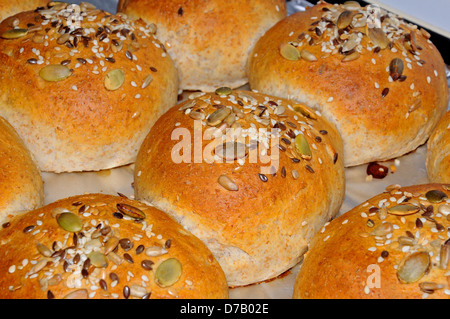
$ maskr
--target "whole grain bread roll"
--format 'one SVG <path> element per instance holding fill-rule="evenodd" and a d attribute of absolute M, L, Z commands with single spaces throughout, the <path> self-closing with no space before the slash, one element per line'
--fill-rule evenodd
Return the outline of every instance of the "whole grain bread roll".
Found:
<path fill-rule="evenodd" d="M 0 225 L 13 215 L 34 209 L 42 205 L 44 200 L 44 194 L 43 183 L 40 172 L 32 156 L 20 138 L 15 131 L 7 121 L 0 117 L 0 213 Z"/>
<path fill-rule="evenodd" d="M 207 245 L 223 268 L 230 286 L 240 286 L 262 281 L 278 276 L 298 263 L 307 248 L 309 241 L 317 230 L 338 213 L 343 200 L 345 185 L 341 138 L 332 124 L 306 107 L 287 100 L 252 92 L 220 88 L 214 93 L 194 93 L 184 102 L 172 108 L 157 121 L 142 145 L 135 164 L 134 183 L 136 198 L 147 201 L 169 214 Z"/>
<path fill-rule="evenodd" d="M 128 164 L 134 161 L 139 147 L 155 120 L 178 99 L 177 72 L 170 57 L 161 47 L 155 36 L 156 26 L 128 20 L 119 15 L 111 15 L 86 3 L 81 5 L 58 3 L 51 7 L 20 13 L 14 16 L 20 22 L 13 28 L 4 21 L 0 26 L 0 114 L 11 123 L 35 157 L 42 171 L 61 172 L 101 170 Z"/>
<path fill-rule="evenodd" d="M 429 179 L 431 182 L 444 183 L 450 183 L 450 112 L 447 112 L 438 124 L 436 128 L 433 132 L 428 142 L 427 149 L 426 166 Z"/>
<path fill-rule="evenodd" d="M 0 22 L 7 18 L 12 16 L 23 11 L 33 10 L 41 6 L 45 6 L 51 1 L 45 0 L 19 0 L 21 1 L 15 0 L 14 1 L 8 0 L 0 0 Z M 13 27 L 16 22 L 14 18 L 8 21 Z"/>
<path fill-rule="evenodd" d="M 344 142 L 344 158 L 346 167 L 395 158 L 414 150 L 426 142 L 448 105 L 448 89 L 443 58 L 431 41 L 428 32 L 404 21 L 397 16 L 377 7 L 372 6 L 362 7 L 354 1 L 333 5 L 321 1 L 318 5 L 289 16 L 272 27 L 257 43 L 249 59 L 248 70 L 250 87 L 267 94 L 294 99 L 318 110 L 330 121 L 335 124 Z"/>
<path fill-rule="evenodd" d="M 448 267 L 450 255 L 450 243 L 448 230 L 450 226 L 450 186 L 441 184 L 429 184 L 401 188 L 397 185 L 388 187 L 385 192 L 365 202 L 326 225 L 314 238 L 306 255 L 295 282 L 293 297 L 303 299 L 401 299 L 446 298 L 450 295 L 450 284 L 448 280 Z"/>
<path fill-rule="evenodd" d="M 240 0 L 236 1 L 208 0 L 174 0 L 170 1 L 162 0 L 119 0 L 118 12 L 124 12 L 130 17 L 143 19 L 149 23 L 156 23 L 158 27 L 157 35 L 173 59 L 179 71 L 180 87 L 185 90 L 193 90 L 212 91 L 221 86 L 236 88 L 247 83 L 246 66 L 249 54 L 256 42 L 264 33 L 269 28 L 286 16 L 286 4 L 284 0 Z"/>
<path fill-rule="evenodd" d="M 228 298 L 228 289 L 224 274 L 214 257 L 202 242 L 184 229 L 166 214 L 145 204 L 123 197 L 98 194 L 89 194 L 63 199 L 26 214 L 14 218 L 0 230 L 0 270 L 2 274 L 0 281 L 0 299 L 88 299 L 130 298 L 145 299 L 174 298 L 191 299 Z"/>

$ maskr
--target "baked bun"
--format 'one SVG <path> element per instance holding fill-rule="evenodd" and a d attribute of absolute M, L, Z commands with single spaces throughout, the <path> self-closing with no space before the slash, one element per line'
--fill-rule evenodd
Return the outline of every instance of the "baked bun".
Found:
<path fill-rule="evenodd" d="M 0 117 L 0 211 L 0 225 L 12 215 L 37 208 L 43 204 L 44 197 L 43 182 L 38 168 L 31 155 L 20 138 L 11 126 L 4 119 Z"/>
<path fill-rule="evenodd" d="M 369 200 L 341 216 L 322 229 L 314 238 L 306 255 L 295 282 L 293 298 L 327 299 L 380 299 L 447 298 L 450 293 L 450 284 L 448 280 L 448 266 L 450 255 L 450 246 L 448 230 L 450 226 L 450 187 L 439 183 L 401 188 L 389 187 L 387 191 Z"/>
<path fill-rule="evenodd" d="M 29 10 L 33 10 L 37 7 L 42 6 L 46 6 L 49 0 L 26 0 L 16 1 L 4 0 L 0 0 L 0 22 L 6 18 L 21 12 Z M 9 22 L 13 27 L 16 20 L 12 19 Z"/>
<path fill-rule="evenodd" d="M 139 147 L 154 122 L 162 113 L 176 102 L 178 93 L 177 73 L 172 60 L 161 47 L 154 34 L 156 26 L 144 24 L 140 21 L 131 22 L 120 15 L 111 15 L 86 3 L 80 5 L 60 3 L 53 7 L 35 11 L 24 12 L 15 16 L 19 21 L 18 28 L 12 29 L 5 21 L 0 26 L 0 114 L 11 123 L 35 157 L 42 171 L 60 172 L 67 171 L 86 171 L 106 169 L 134 162 Z"/>
<path fill-rule="evenodd" d="M 157 36 L 163 43 L 175 62 L 179 72 L 180 87 L 185 90 L 193 90 L 212 91 L 221 86 L 236 88 L 247 83 L 246 65 L 250 51 L 264 32 L 286 16 L 286 4 L 284 0 L 240 0 L 236 1 L 210 0 L 119 0 L 118 11 L 123 11 L 131 18 L 141 18 L 150 23 L 156 23 L 158 27 Z"/>
<path fill-rule="evenodd" d="M 342 142 L 335 128 L 326 120 L 302 105 L 295 105 L 290 101 L 248 91 L 233 91 L 228 88 L 221 88 L 214 93 L 193 93 L 188 100 L 172 108 L 157 121 L 142 145 L 135 164 L 134 183 L 136 198 L 148 201 L 169 214 L 207 245 L 223 268 L 230 286 L 240 286 L 262 281 L 275 277 L 297 264 L 306 250 L 309 240 L 322 225 L 336 215 L 343 200 L 345 185 L 342 154 Z"/>
<path fill-rule="evenodd" d="M 389 160 L 405 154 L 424 144 L 448 105 L 448 90 L 443 59 L 429 39 L 429 34 L 378 7 L 370 6 L 362 8 L 354 0 L 342 5 L 332 5 L 322 2 L 315 6 L 287 17 L 272 28 L 259 40 L 250 56 L 248 70 L 250 87 L 267 94 L 295 99 L 320 111 L 324 117 L 335 124 L 344 142 L 344 158 L 346 167 L 377 161 Z"/>
<path fill-rule="evenodd" d="M 428 142 L 427 148 L 426 166 L 429 180 L 433 182 L 444 183 L 450 183 L 450 112 L 448 112 L 441 120 L 436 128 L 433 132 Z"/>
<path fill-rule="evenodd" d="M 5 299 L 82 298 L 156 298 L 228 298 L 228 289 L 224 274 L 216 260 L 203 243 L 162 212 L 145 204 L 122 197 L 97 194 L 90 194 L 64 199 L 12 219 L 7 227 L 0 229 L 0 269 L 3 275 L 0 281 L 0 298 Z"/>

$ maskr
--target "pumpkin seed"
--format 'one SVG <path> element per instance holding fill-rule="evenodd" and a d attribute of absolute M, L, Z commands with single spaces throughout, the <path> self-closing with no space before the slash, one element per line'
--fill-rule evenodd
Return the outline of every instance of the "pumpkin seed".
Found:
<path fill-rule="evenodd" d="M 318 60 L 317 59 L 315 55 L 310 52 L 306 50 L 302 50 L 300 53 L 301 58 L 305 60 L 310 62 L 314 62 Z"/>
<path fill-rule="evenodd" d="M 247 149 L 245 144 L 237 142 L 225 142 L 227 143 L 220 144 L 215 147 L 215 154 L 216 154 L 223 159 L 227 161 L 233 161 L 246 157 L 247 153 Z"/>
<path fill-rule="evenodd" d="M 6 31 L 2 33 L 1 37 L 5 39 L 15 39 L 23 37 L 28 34 L 28 29 L 23 29 L 19 28 L 17 29 L 11 29 Z"/>
<path fill-rule="evenodd" d="M 426 252 L 419 252 L 412 254 L 405 258 L 400 264 L 397 272 L 397 276 L 401 283 L 405 283 L 406 284 L 416 282 L 422 278 L 426 274 L 430 268 L 431 264 L 430 255 Z"/>
<path fill-rule="evenodd" d="M 234 181 L 229 178 L 229 177 L 225 175 L 221 175 L 218 179 L 218 183 L 227 190 L 232 191 L 238 191 L 239 189 L 239 188 L 234 182 Z"/>
<path fill-rule="evenodd" d="M 215 111 L 211 114 L 210 115 L 207 120 L 208 125 L 213 126 L 215 126 L 219 124 L 231 113 L 231 109 L 230 109 L 226 107 L 223 107 Z"/>
<path fill-rule="evenodd" d="M 88 297 L 88 293 L 86 289 L 80 289 L 69 293 L 63 298 L 66 299 L 87 299 Z"/>
<path fill-rule="evenodd" d="M 400 216 L 404 216 L 416 214 L 419 210 L 420 208 L 416 206 L 412 205 L 404 204 L 403 205 L 399 205 L 388 208 L 388 213 L 392 215 Z"/>
<path fill-rule="evenodd" d="M 388 222 L 384 223 L 383 223 L 374 228 L 370 234 L 373 236 L 385 236 L 393 232 L 393 228 L 394 229 L 392 224 Z"/>
<path fill-rule="evenodd" d="M 356 1 L 347 1 L 343 3 L 342 7 L 348 10 L 359 10 L 361 8 L 360 4 Z"/>
<path fill-rule="evenodd" d="M 425 196 L 430 203 L 439 203 L 448 198 L 448 196 L 443 192 L 439 190 L 431 190 L 425 194 Z"/>
<path fill-rule="evenodd" d="M 89 253 L 87 257 L 90 259 L 90 263 L 94 266 L 98 268 L 103 268 L 107 267 L 108 263 L 108 262 L 105 255 L 97 251 L 91 251 L 93 252 Z"/>
<path fill-rule="evenodd" d="M 182 273 L 182 266 L 180 262 L 175 258 L 170 258 L 161 263 L 156 270 L 155 275 L 155 280 L 158 285 L 162 287 L 167 287 L 171 286 L 176 283 L 179 279 Z"/>
<path fill-rule="evenodd" d="M 374 45 L 380 47 L 380 49 L 385 49 L 388 47 L 389 43 L 388 39 L 386 35 L 382 29 L 378 28 L 369 28 L 367 33 L 370 39 Z"/>
<path fill-rule="evenodd" d="M 218 95 L 228 96 L 229 95 L 232 93 L 232 89 L 228 87 L 221 87 L 217 89 L 216 88 L 215 93 Z"/>
<path fill-rule="evenodd" d="M 66 212 L 62 213 L 57 216 L 57 221 L 60 227 L 67 231 L 72 232 L 77 232 L 81 230 L 82 228 L 82 222 L 80 218 L 76 215 L 72 213 Z"/>
<path fill-rule="evenodd" d="M 107 90 L 113 91 L 119 89 L 123 84 L 125 80 L 125 74 L 123 70 L 119 69 L 115 69 L 110 71 L 106 74 L 106 75 L 104 79 L 104 85 Z"/>
<path fill-rule="evenodd" d="M 118 203 L 116 206 L 119 211 L 123 214 L 133 218 L 137 220 L 141 220 L 146 218 L 146 217 L 145 213 L 141 210 L 133 206 L 126 204 Z"/>
<path fill-rule="evenodd" d="M 351 24 L 353 20 L 354 13 L 351 11 L 347 10 L 343 12 L 339 15 L 339 16 L 336 24 L 339 29 L 344 29 L 351 25 Z"/>
<path fill-rule="evenodd" d="M 40 77 L 46 81 L 53 82 L 55 82 L 63 80 L 70 76 L 72 72 L 71 71 L 68 67 L 60 64 L 51 64 L 42 68 L 39 73 Z"/>
<path fill-rule="evenodd" d="M 295 61 L 299 60 L 301 56 L 299 50 L 295 47 L 289 43 L 283 43 L 280 47 L 280 53 L 283 57 L 284 58 L 291 61 Z"/>
<path fill-rule="evenodd" d="M 307 159 L 311 159 L 312 153 L 309 145 L 304 135 L 302 134 L 298 134 L 295 139 L 295 146 L 297 151 L 298 151 L 302 158 Z"/>

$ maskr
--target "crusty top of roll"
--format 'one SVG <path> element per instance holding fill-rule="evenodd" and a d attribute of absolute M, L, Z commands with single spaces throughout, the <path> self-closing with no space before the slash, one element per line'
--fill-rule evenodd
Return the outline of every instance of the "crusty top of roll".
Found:
<path fill-rule="evenodd" d="M 117 11 L 124 12 L 130 17 L 143 19 L 149 23 L 156 23 L 158 27 L 158 38 L 162 41 L 174 60 L 179 71 L 180 87 L 185 90 L 191 90 L 214 91 L 217 87 L 224 86 L 235 88 L 239 87 L 247 83 L 246 66 L 249 54 L 258 39 L 272 26 L 286 16 L 286 2 L 282 0 L 236 0 L 232 1 L 214 0 L 120 0 Z"/>
<path fill-rule="evenodd" d="M 289 16 L 270 29 L 257 43 L 249 62 L 249 81 L 251 88 L 273 95 L 292 98 L 320 110 L 325 117 L 335 124 L 343 139 L 345 166 L 351 166 L 395 158 L 413 150 L 425 143 L 439 119 L 445 111 L 448 103 L 448 88 L 445 72 L 445 65 L 441 55 L 429 39 L 430 35 L 426 31 L 404 21 L 395 15 L 373 6 L 362 8 L 354 0 L 344 5 L 332 5 L 322 2 L 315 6 Z"/>
<path fill-rule="evenodd" d="M 336 219 L 322 229 L 313 240 L 299 272 L 294 288 L 294 298 L 329 299 L 375 299 L 446 298 L 450 295 L 450 284 L 448 280 L 450 255 L 449 229 L 450 225 L 450 185 L 430 184 L 402 188 L 398 185 L 393 185 L 386 188 L 386 192 L 374 197 Z"/>
<path fill-rule="evenodd" d="M 90 194 L 64 199 L 13 219 L 0 230 L 0 274 L 0 295 L 2 299 L 71 298 L 145 298 L 228 298 L 228 289 L 223 272 L 211 253 L 202 242 L 187 232 L 163 212 L 139 202 L 122 197 L 97 194 Z"/>
<path fill-rule="evenodd" d="M 287 100 L 252 92 L 221 88 L 214 93 L 195 93 L 186 101 L 172 108 L 159 119 L 145 140 L 136 159 L 134 182 L 136 197 L 149 201 L 178 220 L 183 226 L 205 242 L 215 255 L 225 272 L 230 286 L 244 285 L 268 279 L 278 275 L 296 264 L 307 248 L 307 242 L 320 227 L 337 213 L 344 196 L 344 178 L 341 140 L 335 128 L 321 116 L 300 104 Z M 280 129 L 280 137 L 276 139 L 276 129 Z"/>
<path fill-rule="evenodd" d="M 120 15 L 112 15 L 84 2 L 81 6 L 73 4 L 59 3 L 54 6 L 16 14 L 17 26 L 13 27 L 4 22 L 0 26 L 0 115 L 6 118 L 16 130 L 35 157 L 41 170 L 56 172 L 106 169 L 127 164 L 134 161 L 139 146 L 153 123 L 165 110 L 176 102 L 178 88 L 176 71 L 173 62 L 155 37 L 156 25 L 146 25 L 141 21 L 129 21 Z"/>
<path fill-rule="evenodd" d="M 0 116 L 0 215 L 0 224 L 13 215 L 17 213 L 34 209 L 42 205 L 44 200 L 43 182 L 38 168 L 32 156 L 25 146 L 23 142 L 11 126 Z"/>
<path fill-rule="evenodd" d="M 429 180 L 432 182 L 450 183 L 450 112 L 447 112 L 441 120 L 429 139 L 428 143 L 426 163 Z"/>
<path fill-rule="evenodd" d="M 21 1 L 0 0 L 0 22 L 9 17 L 23 11 L 33 10 L 37 7 L 41 6 L 45 6 L 51 1 L 45 0 L 19 0 Z M 12 23 L 15 21 L 11 20 L 10 22 Z"/>

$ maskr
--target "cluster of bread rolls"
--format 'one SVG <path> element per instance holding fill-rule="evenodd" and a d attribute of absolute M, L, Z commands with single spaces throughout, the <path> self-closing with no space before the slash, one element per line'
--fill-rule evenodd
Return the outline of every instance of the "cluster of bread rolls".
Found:
<path fill-rule="evenodd" d="M 200 0 L 149 1 L 119 0 L 116 15 L 101 10 L 89 3 L 27 1 L 17 5 L 0 2 L 0 179 L 0 271 L 0 298 L 96 299 L 111 298 L 228 298 L 229 289 L 273 279 L 303 261 L 294 286 L 293 298 L 446 298 L 450 295 L 449 264 L 450 256 L 450 116 L 445 114 L 450 99 L 444 63 L 428 32 L 376 6 L 362 7 L 356 0 L 334 5 L 323 2 L 287 17 L 285 0 L 232 1 Z M 406 187 L 395 185 L 338 218 L 345 195 L 345 168 L 399 157 L 428 142 L 426 165 L 431 184 Z M 133 198 L 100 194 L 81 194 L 44 205 L 44 186 L 40 172 L 69 173 L 105 170 L 134 163 Z"/>

